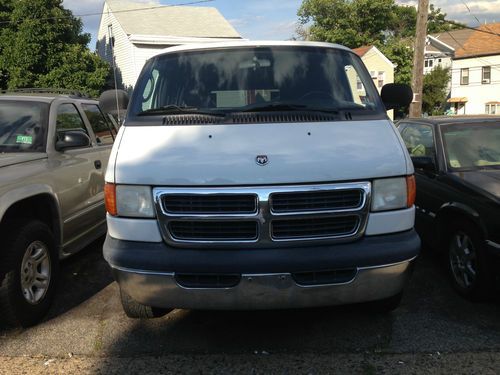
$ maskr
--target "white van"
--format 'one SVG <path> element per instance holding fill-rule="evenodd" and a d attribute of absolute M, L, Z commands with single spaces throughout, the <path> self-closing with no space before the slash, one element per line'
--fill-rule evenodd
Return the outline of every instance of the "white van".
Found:
<path fill-rule="evenodd" d="M 168 48 L 147 62 L 138 80 L 129 104 L 126 119 L 115 142 L 106 175 L 106 196 L 108 232 L 103 252 L 120 286 L 123 307 L 129 316 L 141 318 L 159 316 L 174 308 L 201 309 L 274 309 L 346 304 L 373 301 L 372 305 L 387 310 L 396 308 L 421 243 L 413 228 L 415 188 L 412 163 L 401 138 L 386 114 L 386 109 L 408 104 L 412 97 L 410 88 L 394 85 L 385 86 L 381 99 L 363 63 L 352 51 L 339 45 L 307 42 L 238 42 Z"/>

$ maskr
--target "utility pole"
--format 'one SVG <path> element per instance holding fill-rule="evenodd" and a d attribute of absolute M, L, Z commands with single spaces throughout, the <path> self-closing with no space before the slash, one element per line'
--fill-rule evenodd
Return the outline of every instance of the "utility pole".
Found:
<path fill-rule="evenodd" d="M 416 30 L 416 36 L 414 50 L 414 57 L 412 75 L 412 88 L 414 95 L 414 101 L 410 105 L 409 117 L 421 117 L 422 113 L 422 100 L 423 82 L 424 56 L 425 44 L 427 33 L 427 22 L 428 16 L 429 0 L 418 0 L 418 8 Z"/>

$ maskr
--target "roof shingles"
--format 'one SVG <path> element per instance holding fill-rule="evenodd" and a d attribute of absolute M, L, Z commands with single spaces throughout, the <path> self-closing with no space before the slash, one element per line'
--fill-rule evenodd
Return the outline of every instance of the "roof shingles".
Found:
<path fill-rule="evenodd" d="M 120 0 L 105 0 L 109 7 L 126 33 L 130 35 L 150 35 L 184 37 L 217 38 L 242 38 L 239 34 L 221 14 L 216 8 L 206 7 L 180 6 L 160 6 L 154 3 L 137 3 Z"/>

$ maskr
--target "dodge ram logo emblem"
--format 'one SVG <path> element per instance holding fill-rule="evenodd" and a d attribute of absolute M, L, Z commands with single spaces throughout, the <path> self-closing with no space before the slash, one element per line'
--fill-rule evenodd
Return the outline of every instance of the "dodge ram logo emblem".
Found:
<path fill-rule="evenodd" d="M 264 166 L 268 164 L 269 160 L 268 156 L 266 155 L 257 155 L 256 158 L 256 163 L 259 165 Z"/>

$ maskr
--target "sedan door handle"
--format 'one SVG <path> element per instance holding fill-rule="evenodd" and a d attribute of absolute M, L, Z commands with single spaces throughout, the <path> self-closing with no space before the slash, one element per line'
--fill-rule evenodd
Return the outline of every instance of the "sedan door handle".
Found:
<path fill-rule="evenodd" d="M 95 160 L 97 161 L 94 161 L 95 168 L 97 169 L 101 169 L 102 165 L 101 161 L 99 160 Z"/>

